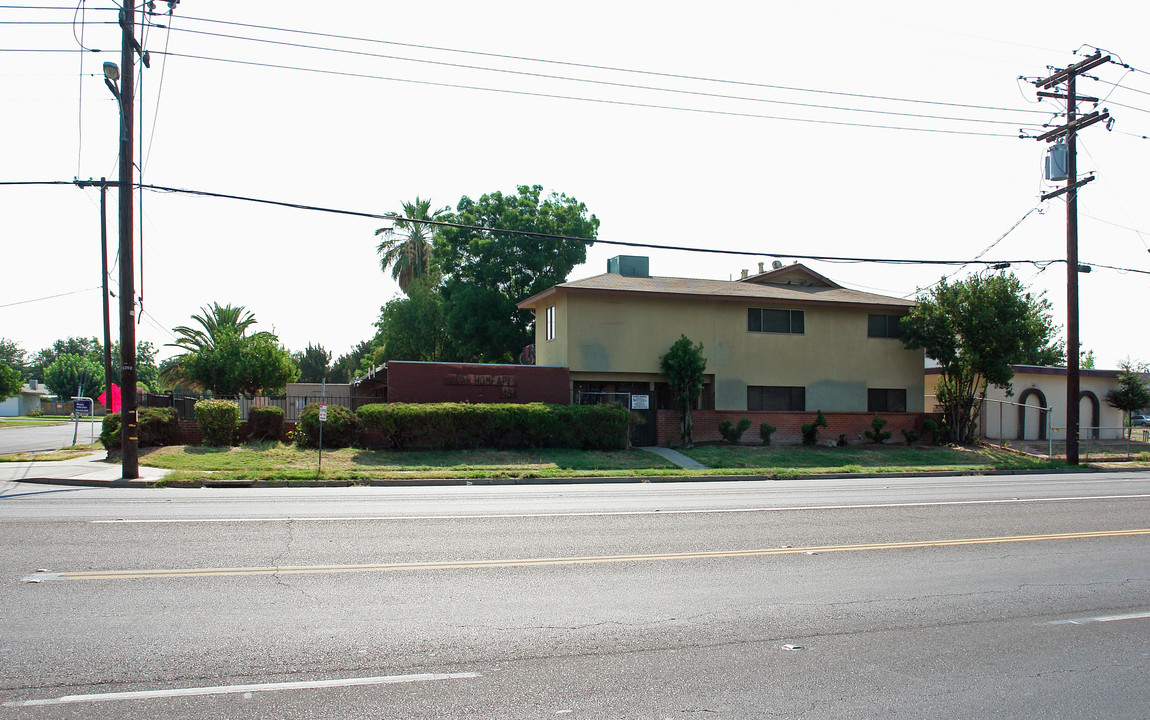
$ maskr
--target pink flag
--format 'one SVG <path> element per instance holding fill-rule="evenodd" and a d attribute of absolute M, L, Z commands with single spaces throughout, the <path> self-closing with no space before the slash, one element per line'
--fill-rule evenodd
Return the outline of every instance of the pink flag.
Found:
<path fill-rule="evenodd" d="M 106 393 L 101 393 L 97 399 L 100 403 L 105 405 L 109 412 L 117 412 L 120 410 L 121 400 L 121 392 L 119 386 L 113 383 L 111 393 L 111 404 L 109 405 L 105 398 Z"/>

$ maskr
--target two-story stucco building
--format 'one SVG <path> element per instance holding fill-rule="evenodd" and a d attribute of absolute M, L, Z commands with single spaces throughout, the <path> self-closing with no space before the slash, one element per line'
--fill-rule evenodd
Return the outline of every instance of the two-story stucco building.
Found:
<path fill-rule="evenodd" d="M 730 281 L 649 276 L 646 258 L 622 257 L 609 260 L 608 273 L 555 286 L 521 302 L 518 307 L 536 312 L 536 363 L 569 368 L 574 401 L 584 392 L 651 392 L 659 408 L 671 407 L 665 377 L 660 374 L 660 358 L 682 334 L 703 345 L 707 363 L 702 409 L 726 411 L 873 413 L 923 413 L 924 355 L 903 347 L 897 320 L 914 304 L 910 301 L 848 289 L 798 263 Z"/>

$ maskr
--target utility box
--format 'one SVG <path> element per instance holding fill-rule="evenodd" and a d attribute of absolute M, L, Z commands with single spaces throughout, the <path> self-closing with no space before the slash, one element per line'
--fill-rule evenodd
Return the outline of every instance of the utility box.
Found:
<path fill-rule="evenodd" d="M 626 256 L 623 255 L 608 259 L 607 268 L 608 274 L 615 274 L 632 277 L 650 277 L 649 272 L 649 258 L 645 256 Z"/>
<path fill-rule="evenodd" d="M 1047 148 L 1047 154 L 1045 160 L 1045 179 L 1048 181 L 1063 181 L 1068 178 L 1069 168 L 1069 154 L 1068 147 L 1065 143 L 1059 142 Z"/>

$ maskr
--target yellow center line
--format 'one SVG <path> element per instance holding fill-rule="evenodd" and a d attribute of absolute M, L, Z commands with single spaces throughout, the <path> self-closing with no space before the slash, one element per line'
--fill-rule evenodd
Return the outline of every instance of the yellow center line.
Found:
<path fill-rule="evenodd" d="M 39 576 L 47 579 L 96 580 L 306 574 L 495 568 L 582 564 L 686 560 L 753 557 L 818 553 L 889 550 L 1061 540 L 1150 535 L 1150 528 L 1142 529 L 935 540 L 739 550 L 599 556 L 422 562 L 270 567 L 166 569 L 77 572 L 68 572 Z"/>

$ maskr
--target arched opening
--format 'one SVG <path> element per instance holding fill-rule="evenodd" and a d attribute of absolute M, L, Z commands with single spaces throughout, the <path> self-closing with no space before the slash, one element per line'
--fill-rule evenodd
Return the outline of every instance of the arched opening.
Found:
<path fill-rule="evenodd" d="M 1018 440 L 1034 439 L 1043 440 L 1047 439 L 1045 416 L 1043 410 L 1047 408 L 1047 401 L 1044 394 L 1038 388 L 1028 388 L 1019 395 L 1018 422 Z M 1027 415 L 1031 416 L 1032 427 L 1037 427 L 1036 437 L 1027 437 Z M 1028 407 L 1028 400 L 1036 396 L 1038 405 Z"/>
<path fill-rule="evenodd" d="M 1080 391 L 1079 398 L 1079 418 L 1090 417 L 1089 425 L 1090 429 L 1088 436 L 1093 439 L 1099 439 L 1100 435 L 1099 427 L 1101 423 L 1100 420 L 1100 403 L 1096 394 L 1088 390 Z M 1089 413 L 1083 413 L 1081 405 L 1082 400 L 1089 400 Z M 1082 423 L 1080 419 L 1080 429 Z"/>

